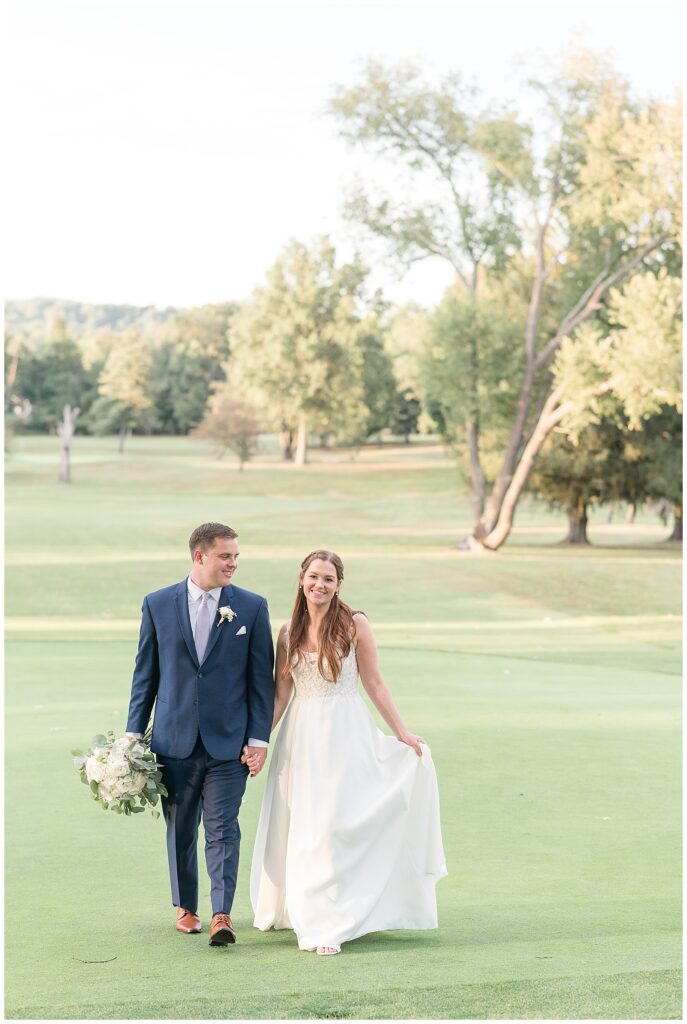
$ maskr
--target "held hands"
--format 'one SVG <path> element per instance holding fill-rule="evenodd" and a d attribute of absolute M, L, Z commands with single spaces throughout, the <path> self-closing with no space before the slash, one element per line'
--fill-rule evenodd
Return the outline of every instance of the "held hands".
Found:
<path fill-rule="evenodd" d="M 252 747 L 245 745 L 243 749 L 243 753 L 240 762 L 248 765 L 250 776 L 256 776 L 261 771 L 265 763 L 267 755 L 267 748 L 259 747 Z"/>
<path fill-rule="evenodd" d="M 424 739 L 418 736 L 408 732 L 403 732 L 397 737 L 400 742 L 404 743 L 413 748 L 418 756 L 422 757 L 422 750 L 421 745 L 425 743 Z"/>

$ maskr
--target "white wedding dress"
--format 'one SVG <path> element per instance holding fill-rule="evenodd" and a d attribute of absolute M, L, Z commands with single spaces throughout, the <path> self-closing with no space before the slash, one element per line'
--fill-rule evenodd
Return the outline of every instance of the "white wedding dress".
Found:
<path fill-rule="evenodd" d="M 273 749 L 252 859 L 250 891 L 257 929 L 294 929 L 300 949 L 339 944 L 373 931 L 396 929 L 429 929 L 437 927 L 435 883 L 447 873 L 441 835 L 437 779 L 429 747 L 424 744 L 422 757 L 392 736 L 384 735 L 376 726 L 358 690 L 358 668 L 353 644 L 335 684 L 324 679 L 317 670 L 317 654 L 309 653 L 293 670 L 296 694 L 287 709 Z"/>

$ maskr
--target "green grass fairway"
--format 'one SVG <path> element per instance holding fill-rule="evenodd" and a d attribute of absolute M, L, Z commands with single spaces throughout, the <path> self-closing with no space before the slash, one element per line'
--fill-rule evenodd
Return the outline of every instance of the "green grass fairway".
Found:
<path fill-rule="evenodd" d="M 578 552 L 555 544 L 566 532 L 562 517 L 525 502 L 511 542 L 499 554 L 476 556 L 455 550 L 470 525 L 468 496 L 458 490 L 456 468 L 435 444 L 321 455 L 300 472 L 265 453 L 240 475 L 230 461 L 217 462 L 205 446 L 182 439 L 134 439 L 120 458 L 114 440 L 77 439 L 71 488 L 56 484 L 57 441 L 19 437 L 8 458 L 6 605 L 6 1018 L 211 1018 L 676 1019 L 680 1017 L 680 549 L 663 541 L 670 531 L 646 513 L 633 525 L 607 522 L 604 509 L 591 518 L 592 547 Z M 316 546 L 334 547 L 347 566 L 343 597 L 367 612 L 378 636 L 382 669 L 408 725 L 429 740 L 437 764 L 449 876 L 438 885 L 438 931 L 377 933 L 345 945 L 341 956 L 323 959 L 299 951 L 291 933 L 253 930 L 247 876 L 265 774 L 249 783 L 241 815 L 243 850 L 234 917 L 239 937 L 235 948 L 208 948 L 209 885 L 201 872 L 202 936 L 183 936 L 174 931 L 162 823 L 146 816 L 125 819 L 100 811 L 78 779 L 69 754 L 99 731 L 124 729 L 142 596 L 187 574 L 186 539 L 198 522 L 216 519 L 239 529 L 243 560 L 236 583 L 267 595 L 275 628 L 290 614 L 300 558 Z"/>

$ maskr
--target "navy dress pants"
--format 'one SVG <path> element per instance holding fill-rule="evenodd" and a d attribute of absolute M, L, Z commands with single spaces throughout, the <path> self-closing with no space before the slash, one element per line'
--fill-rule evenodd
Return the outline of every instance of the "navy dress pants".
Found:
<path fill-rule="evenodd" d="M 163 781 L 169 795 L 162 802 L 167 828 L 167 846 L 173 905 L 196 913 L 198 908 L 198 874 L 197 851 L 198 829 L 202 818 L 205 834 L 205 850 L 207 870 L 210 878 L 212 913 L 230 913 L 235 892 L 239 859 L 240 833 L 238 815 L 248 776 L 248 767 L 239 760 L 217 760 L 205 750 L 200 735 L 189 758 L 177 759 L 161 756 Z"/>

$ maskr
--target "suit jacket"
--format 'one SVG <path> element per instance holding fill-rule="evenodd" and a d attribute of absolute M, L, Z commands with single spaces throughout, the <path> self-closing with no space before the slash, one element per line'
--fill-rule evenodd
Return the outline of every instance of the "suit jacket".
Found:
<path fill-rule="evenodd" d="M 191 754 L 199 734 L 206 749 L 212 757 L 224 760 L 238 759 L 248 737 L 269 741 L 274 707 L 273 644 L 266 600 L 260 596 L 233 585 L 222 588 L 218 607 L 229 605 L 237 616 L 231 621 L 224 621 L 216 614 L 202 663 L 198 662 L 188 609 L 187 580 L 149 594 L 143 601 L 139 644 L 132 682 L 127 731 L 143 733 L 147 727 L 151 711 L 155 702 L 151 748 L 159 755 L 185 759 Z"/>

